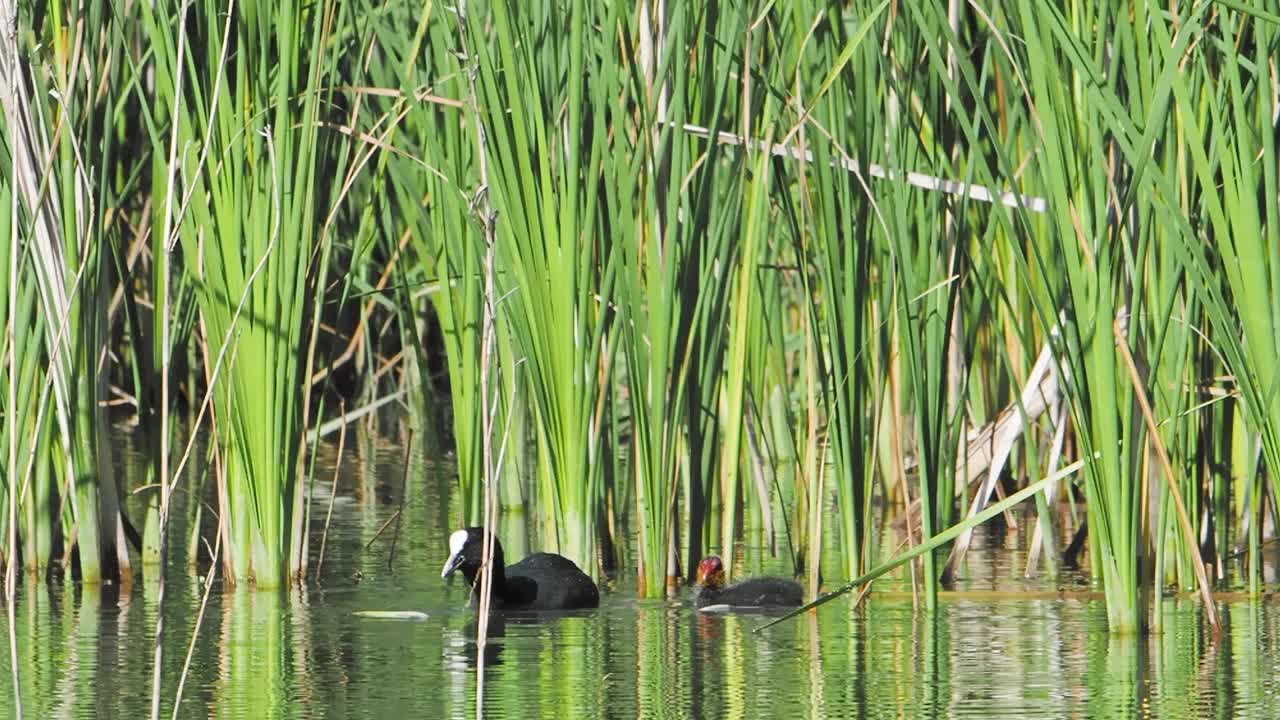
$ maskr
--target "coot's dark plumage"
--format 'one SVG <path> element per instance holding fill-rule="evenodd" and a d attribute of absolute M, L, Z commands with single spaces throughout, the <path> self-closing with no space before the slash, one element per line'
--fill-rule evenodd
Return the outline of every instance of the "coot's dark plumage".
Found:
<path fill-rule="evenodd" d="M 803 602 L 803 590 L 798 583 L 783 578 L 769 577 L 749 578 L 726 587 L 723 564 L 719 557 L 713 555 L 705 557 L 697 568 L 694 595 L 694 603 L 696 608 L 707 608 L 711 606 L 723 606 L 747 608 L 760 608 L 798 606 Z"/>
<path fill-rule="evenodd" d="M 598 607 L 599 595 L 596 585 L 574 562 L 560 555 L 548 553 L 535 553 L 512 565 L 505 567 L 501 544 L 493 537 L 493 570 L 491 605 L 495 608 L 532 610 L 549 610 Z M 461 571 L 469 586 L 476 587 L 483 556 L 483 530 L 477 526 L 455 531 L 450 538 L 450 556 L 442 571 L 442 579 L 457 570 Z"/>

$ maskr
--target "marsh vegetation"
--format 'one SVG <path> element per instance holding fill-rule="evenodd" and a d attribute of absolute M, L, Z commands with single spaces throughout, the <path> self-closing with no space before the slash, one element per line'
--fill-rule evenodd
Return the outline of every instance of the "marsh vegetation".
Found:
<path fill-rule="evenodd" d="M 719 553 L 732 579 L 747 547 L 764 549 L 824 603 L 902 565 L 921 608 L 937 611 L 940 592 L 965 577 L 973 527 L 1020 504 L 1031 527 L 1021 573 L 1053 579 L 1078 565 L 1104 597 L 1108 630 L 1123 636 L 1164 628 L 1163 595 L 1196 593 L 1206 622 L 1218 628 L 1213 592 L 1265 593 L 1280 478 L 1280 11 L 1226 0 L 1155 4 L 1127 0 L 729 3 L 710 1 L 259 2 L 20 3 L 0 0 L 0 236 L 7 240 L 0 271 L 3 534 L 11 629 L 20 575 L 94 585 L 153 581 L 163 606 L 167 574 L 186 572 L 261 591 L 316 583 L 331 509 L 317 504 L 317 458 L 354 424 L 453 463 L 447 528 L 523 517 L 536 543 L 650 600 L 679 592 L 707 553 Z M 111 459 L 112 426 L 131 425 L 146 439 L 144 471 L 123 477 Z M 153 618 L 155 686 L 161 687 L 165 613 Z"/>

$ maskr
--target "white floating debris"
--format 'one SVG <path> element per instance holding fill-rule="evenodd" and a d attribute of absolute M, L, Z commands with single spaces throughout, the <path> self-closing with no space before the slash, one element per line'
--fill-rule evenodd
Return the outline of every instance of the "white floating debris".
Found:
<path fill-rule="evenodd" d="M 369 610 L 360 610 L 353 613 L 358 616 L 376 619 L 399 620 L 423 621 L 428 619 L 429 615 L 425 613 L 417 611 L 391 611 Z"/>

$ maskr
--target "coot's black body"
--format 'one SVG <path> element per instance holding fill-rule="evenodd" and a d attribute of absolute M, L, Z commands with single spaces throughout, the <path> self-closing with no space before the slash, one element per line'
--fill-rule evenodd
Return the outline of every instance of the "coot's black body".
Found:
<path fill-rule="evenodd" d="M 707 556 L 699 565 L 696 576 L 694 595 L 694 607 L 725 606 L 743 608 L 795 607 L 803 603 L 803 590 L 799 584 L 787 579 L 772 577 L 749 578 L 729 586 L 724 586 L 724 573 L 722 561 L 716 556 Z"/>
<path fill-rule="evenodd" d="M 510 566 L 505 566 L 501 544 L 493 537 L 493 571 L 491 605 L 495 609 L 538 610 L 551 610 L 598 607 L 599 593 L 595 583 L 572 561 L 560 555 L 549 553 L 535 553 Z M 450 556 L 442 571 L 442 579 L 456 570 L 461 571 L 469 586 L 476 588 L 483 557 L 483 530 L 477 526 L 454 532 L 450 539 Z"/>

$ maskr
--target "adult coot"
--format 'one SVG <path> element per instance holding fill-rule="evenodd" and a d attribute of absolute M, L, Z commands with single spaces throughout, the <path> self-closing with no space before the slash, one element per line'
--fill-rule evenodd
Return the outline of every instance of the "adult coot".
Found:
<path fill-rule="evenodd" d="M 558 554 L 535 553 L 506 568 L 501 545 L 495 535 L 492 539 L 493 547 L 493 570 L 491 604 L 495 608 L 534 610 L 550 610 L 598 607 L 599 593 L 593 581 L 572 561 Z M 446 578 L 456 570 L 461 571 L 469 586 L 479 589 L 477 584 L 483 556 L 483 529 L 478 526 L 455 531 L 449 538 L 450 555 L 442 570 L 441 577 Z"/>
<path fill-rule="evenodd" d="M 724 608 L 761 608 L 798 606 L 802 604 L 803 590 L 798 583 L 784 578 L 770 577 L 748 578 L 726 588 L 723 563 L 719 557 L 713 555 L 705 557 L 698 566 L 695 580 L 694 603 L 696 608 L 707 609 L 713 606 Z"/>

